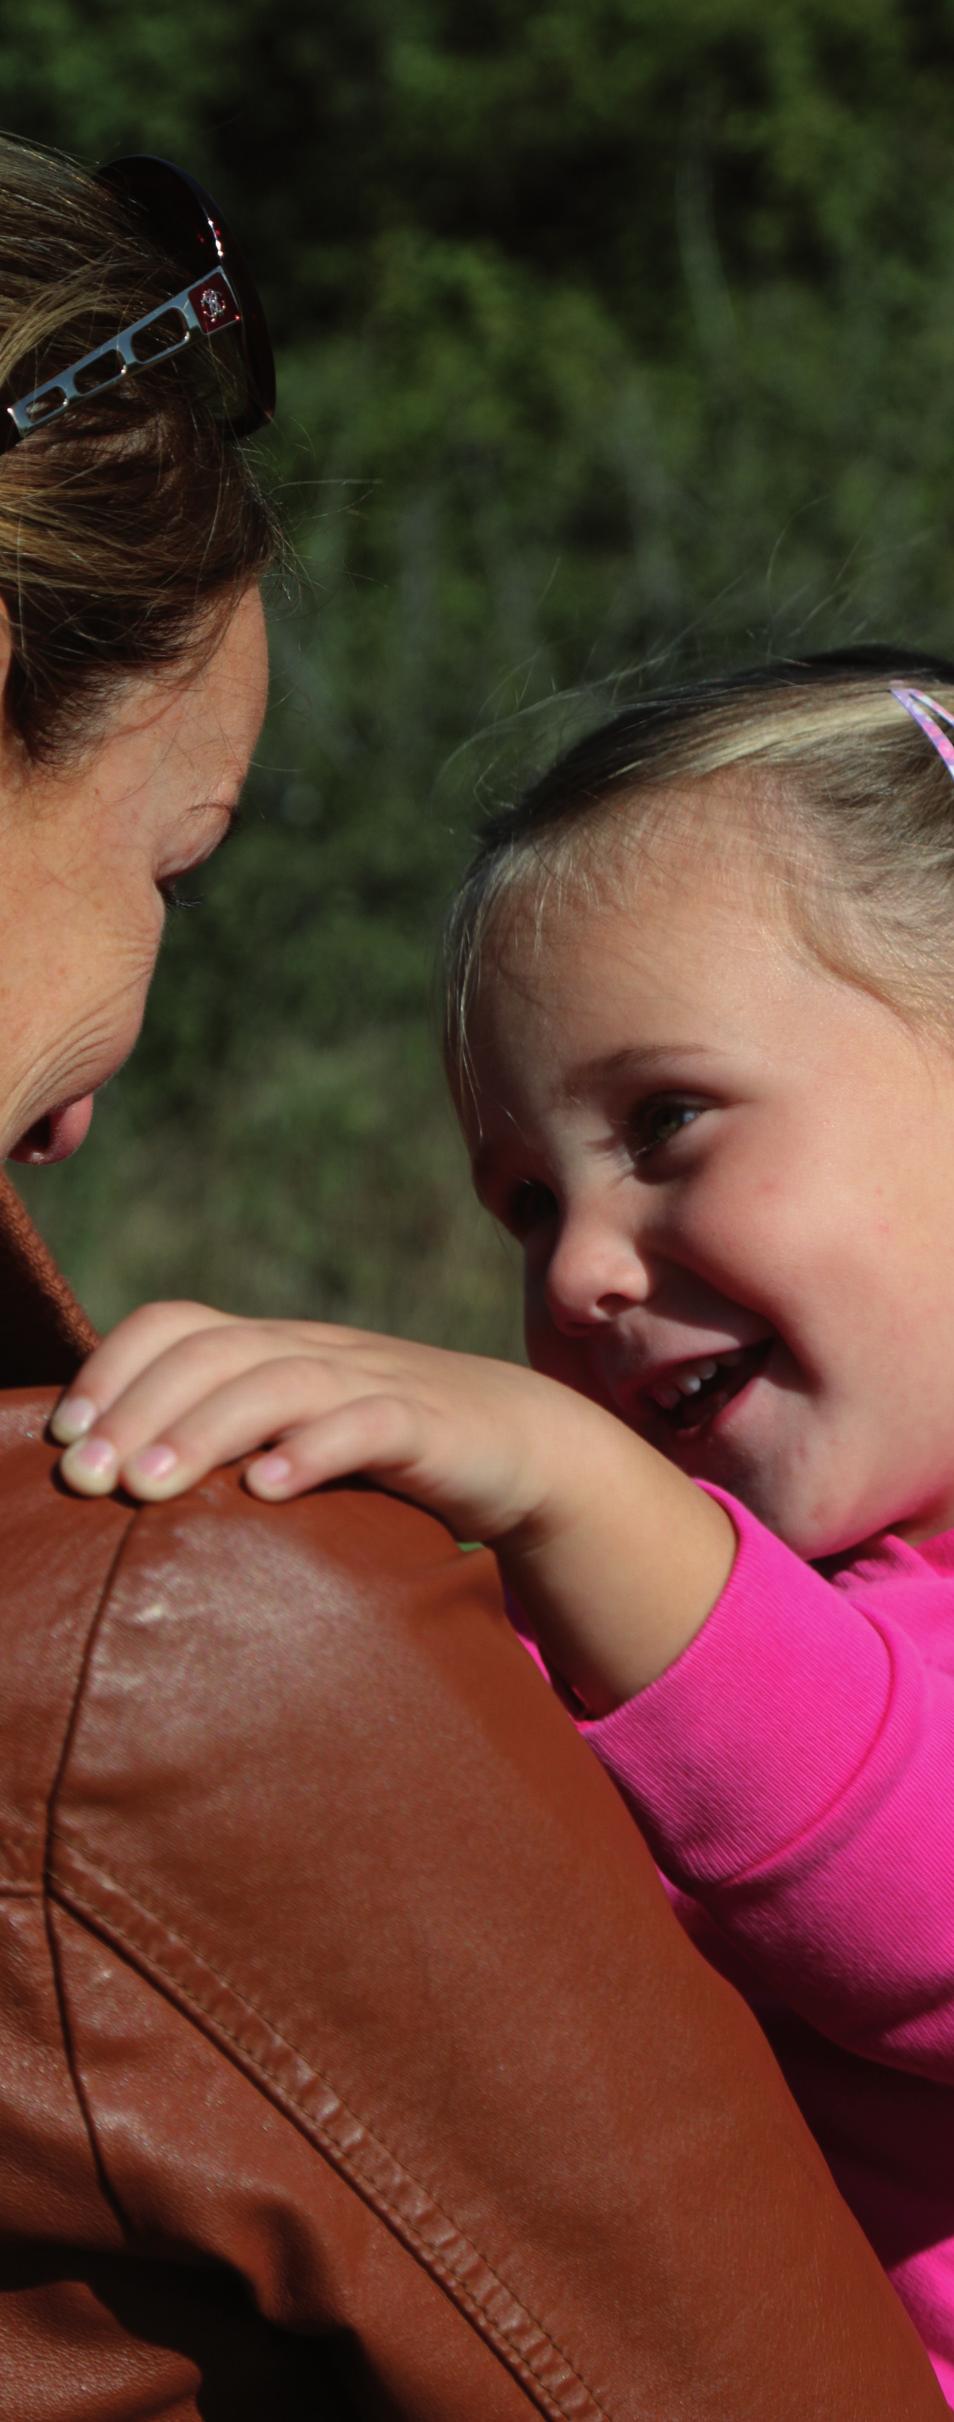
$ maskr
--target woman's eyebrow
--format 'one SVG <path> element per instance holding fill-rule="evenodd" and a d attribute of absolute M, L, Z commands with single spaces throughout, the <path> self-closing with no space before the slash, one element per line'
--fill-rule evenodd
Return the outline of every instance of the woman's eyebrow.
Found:
<path fill-rule="evenodd" d="M 225 826 L 215 844 L 215 854 L 231 841 L 244 822 L 243 806 L 240 798 L 232 801 L 218 800 L 206 800 L 193 803 L 190 812 L 194 817 L 207 819 L 213 815 L 227 818 Z"/>
<path fill-rule="evenodd" d="M 194 858 L 189 860 L 190 870 L 207 865 L 232 841 L 244 824 L 241 800 L 227 801 L 219 799 L 194 802 L 186 813 L 205 824 L 206 829 Z M 209 818 L 228 819 L 214 833 L 208 830 Z"/>

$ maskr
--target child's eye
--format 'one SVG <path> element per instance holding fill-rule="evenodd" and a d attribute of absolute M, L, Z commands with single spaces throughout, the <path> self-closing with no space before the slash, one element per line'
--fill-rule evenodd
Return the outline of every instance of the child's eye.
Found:
<path fill-rule="evenodd" d="M 527 1237 L 533 1229 L 553 1216 L 556 1208 L 555 1198 L 549 1188 L 537 1181 L 524 1180 L 518 1182 L 511 1190 L 502 1206 L 500 1215 L 505 1226 L 518 1240 Z"/>
<path fill-rule="evenodd" d="M 685 1127 L 693 1123 L 699 1116 L 703 1106 L 680 1097 L 660 1096 L 640 1104 L 627 1123 L 630 1146 L 634 1158 L 642 1158 L 671 1141 Z"/>

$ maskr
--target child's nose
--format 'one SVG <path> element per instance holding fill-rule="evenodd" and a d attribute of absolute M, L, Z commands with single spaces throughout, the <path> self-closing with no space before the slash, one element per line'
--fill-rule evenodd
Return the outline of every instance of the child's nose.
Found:
<path fill-rule="evenodd" d="M 551 1320 L 557 1328 L 569 1334 L 611 1320 L 632 1305 L 645 1300 L 650 1284 L 646 1262 L 633 1236 L 613 1230 L 597 1217 L 583 1217 L 565 1221 L 549 1261 L 544 1291 Z"/>

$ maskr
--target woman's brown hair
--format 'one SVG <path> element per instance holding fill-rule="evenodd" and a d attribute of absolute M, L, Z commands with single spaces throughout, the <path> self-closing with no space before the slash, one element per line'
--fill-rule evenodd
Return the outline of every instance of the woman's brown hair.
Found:
<path fill-rule="evenodd" d="M 0 455 L 0 594 L 12 623 L 13 658 L 6 696 L 7 713 L 29 757 L 49 763 L 80 753 L 108 716 L 126 682 L 191 662 L 211 641 L 235 597 L 264 572 L 276 549 L 276 528 L 246 455 L 228 436 L 215 403 L 215 346 L 207 344 L 137 372 L 97 399 L 89 398 Z M 0 399 L 11 400 L 30 392 L 174 294 L 182 283 L 182 268 L 166 257 L 116 193 L 70 159 L 0 136 Z"/>

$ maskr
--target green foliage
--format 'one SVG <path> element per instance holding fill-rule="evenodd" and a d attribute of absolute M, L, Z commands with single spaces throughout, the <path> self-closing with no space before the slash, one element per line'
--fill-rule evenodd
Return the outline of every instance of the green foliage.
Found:
<path fill-rule="evenodd" d="M 882 635 L 952 649 L 949 397 L 954 369 L 954 196 L 948 163 L 954 20 L 943 0 L 680 0 L 402 0 L 284 0 L 207 0 L 201 14 L 161 0 L 151 15 L 97 0 L 37 0 L 0 32 L 0 74 L 11 127 L 91 156 L 141 146 L 189 161 L 221 197 L 253 254 L 280 340 L 281 420 L 266 449 L 298 549 L 295 595 L 274 605 L 275 702 L 241 842 L 208 877 L 208 904 L 173 923 L 138 1059 L 105 1099 L 81 1161 L 26 1187 L 45 1227 L 103 1323 L 145 1293 L 188 1291 L 260 1309 L 311 1311 L 502 1350 L 516 1346 L 512 1265 L 466 1204 L 465 1173 L 438 1077 L 432 1013 L 434 937 L 477 813 L 657 667 Z"/>

